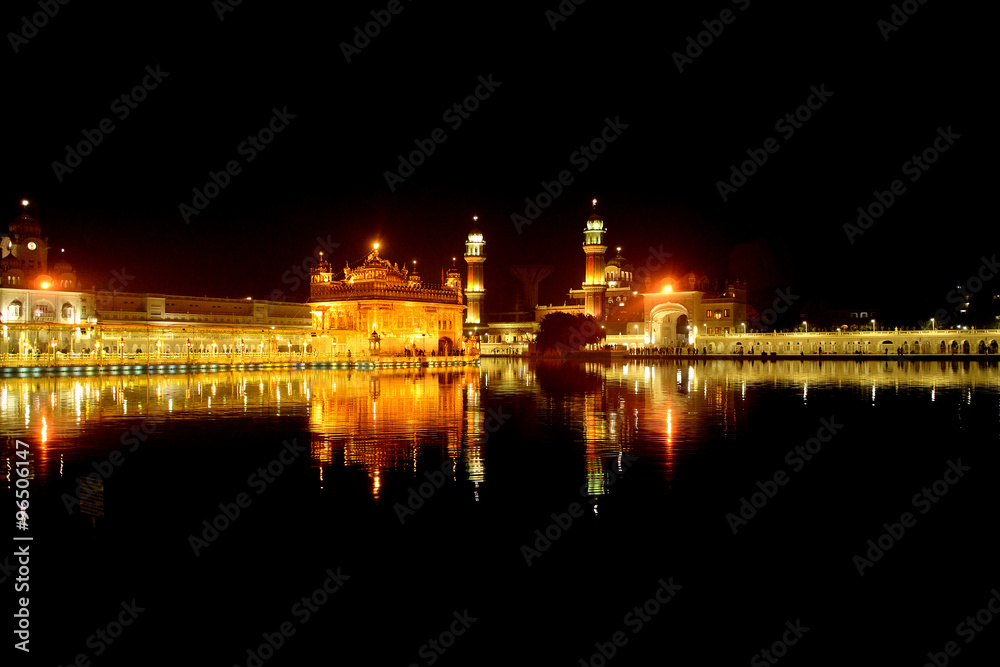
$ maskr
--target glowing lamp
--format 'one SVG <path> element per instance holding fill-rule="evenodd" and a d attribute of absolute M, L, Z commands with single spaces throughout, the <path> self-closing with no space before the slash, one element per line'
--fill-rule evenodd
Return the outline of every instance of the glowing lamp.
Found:
<path fill-rule="evenodd" d="M 667 292 L 671 292 L 672 290 L 672 286 L 668 284 L 664 287 L 664 291 Z"/>
<path fill-rule="evenodd" d="M 46 282 L 42 282 L 41 286 L 43 289 L 47 289 L 50 287 L 50 283 Z"/>
<path fill-rule="evenodd" d="M 22 206 L 26 207 L 29 205 L 29 201 L 27 199 L 23 199 L 21 203 L 22 205 Z"/>

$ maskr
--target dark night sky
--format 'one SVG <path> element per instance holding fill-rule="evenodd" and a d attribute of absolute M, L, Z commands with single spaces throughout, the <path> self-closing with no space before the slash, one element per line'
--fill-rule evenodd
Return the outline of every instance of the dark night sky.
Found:
<path fill-rule="evenodd" d="M 308 295 L 281 277 L 313 251 L 317 236 L 331 237 L 336 265 L 361 257 L 377 237 L 390 260 L 418 261 L 425 279 L 437 280 L 452 256 L 459 256 L 474 213 L 487 237 L 487 312 L 512 306 L 508 263 L 553 263 L 560 270 L 542 284 L 541 300 L 561 303 L 566 290 L 583 280 L 582 232 L 591 197 L 597 197 L 609 231 L 606 242 L 641 264 L 652 245 L 673 253 L 670 270 L 748 279 L 757 308 L 768 306 L 777 286 L 836 305 L 904 305 L 925 318 L 996 249 L 996 227 L 986 205 L 993 132 L 982 120 L 993 77 L 987 70 L 988 22 L 946 3 L 926 3 L 885 41 L 876 23 L 892 13 L 891 3 L 868 3 L 864 8 L 826 3 L 715 2 L 653 7 L 641 3 L 585 2 L 553 31 L 544 13 L 556 0 L 531 7 L 403 2 L 401 12 L 348 63 L 339 46 L 387 3 L 338 3 L 329 7 L 245 1 L 220 20 L 211 1 L 170 5 L 68 3 L 15 53 L 7 36 L 4 208 L 11 219 L 26 196 L 52 242 L 90 286 L 105 289 L 114 269 L 134 275 L 128 290 L 266 298 L 278 289 L 301 301 Z M 841 227 L 895 179 L 904 179 L 907 192 L 852 245 Z M 724 203 L 715 184 L 770 136 L 781 148 Z M 383 173 L 439 126 L 448 138 L 392 193 Z M 510 218 L 565 168 L 575 177 L 556 201 L 518 235 Z M 234 158 L 243 171 L 187 225 L 178 207 Z M 107 116 L 115 127 L 78 167 L 58 180 L 51 165 Z M 902 163 L 931 144 L 941 126 L 962 136 L 916 183 L 902 173 Z M 728 8 L 736 19 L 680 74 L 671 56 Z M 598 135 L 609 116 L 629 126 L 584 172 L 571 162 L 571 153 Z M 775 123 L 821 85 L 834 94 L 790 138 L 775 130 Z M 296 116 L 249 164 L 237 146 L 269 122 L 274 106 Z M 489 74 L 501 85 L 456 129 L 441 116 Z M 157 65 L 169 74 L 124 120 L 111 104 Z M 22 17 L 39 11 L 36 2 L 5 4 L 4 32 L 21 31 Z"/>

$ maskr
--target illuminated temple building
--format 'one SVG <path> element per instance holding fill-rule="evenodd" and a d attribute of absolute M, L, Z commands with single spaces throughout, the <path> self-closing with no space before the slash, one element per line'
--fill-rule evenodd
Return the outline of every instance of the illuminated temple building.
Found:
<path fill-rule="evenodd" d="M 465 310 L 460 272 L 453 267 L 447 271 L 445 284 L 431 284 L 423 282 L 416 269 L 409 271 L 381 257 L 376 243 L 373 250 L 353 267 L 348 263 L 336 275 L 327 260 L 323 258 L 310 275 L 310 303 L 316 348 L 319 352 L 350 353 L 355 356 L 366 351 L 389 355 L 400 354 L 438 356 L 455 354 L 464 350 L 463 319 Z"/>
<path fill-rule="evenodd" d="M 711 281 L 708 276 L 689 273 L 671 278 L 664 275 L 664 258 L 671 256 L 658 248 L 650 247 L 647 258 L 636 267 L 622 255 L 622 248 L 618 246 L 616 256 L 609 260 L 605 259 L 608 248 L 603 237 L 608 231 L 593 199 L 593 211 L 587 220 L 583 232 L 584 278 L 579 288 L 570 289 L 563 305 L 535 305 L 533 323 L 490 323 L 483 351 L 488 352 L 524 351 L 546 315 L 558 312 L 593 316 L 606 332 L 606 343 L 621 348 L 694 346 L 699 335 L 726 335 L 741 332 L 746 324 L 746 281 Z"/>

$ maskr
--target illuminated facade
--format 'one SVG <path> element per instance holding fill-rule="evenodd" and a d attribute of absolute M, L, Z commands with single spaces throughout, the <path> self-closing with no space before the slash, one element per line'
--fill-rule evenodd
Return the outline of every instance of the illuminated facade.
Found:
<path fill-rule="evenodd" d="M 594 211 L 587 221 L 584 236 L 585 272 L 582 287 L 570 290 L 563 306 L 535 306 L 535 321 L 540 322 L 549 314 L 556 312 L 591 315 L 600 322 L 607 336 L 606 343 L 622 347 L 683 347 L 699 344 L 697 338 L 702 335 L 729 335 L 742 332 L 746 325 L 746 282 L 742 281 L 713 282 L 707 277 L 689 273 L 676 279 L 664 278 L 652 281 L 649 267 L 665 268 L 662 260 L 665 255 L 658 251 L 650 256 L 639 271 L 622 254 L 622 248 L 618 247 L 616 256 L 606 262 L 604 236 L 607 230 L 593 200 Z"/>
<path fill-rule="evenodd" d="M 312 327 L 319 337 L 314 339 L 320 352 L 349 353 L 354 356 L 365 353 L 424 355 L 429 356 L 454 354 L 463 350 L 465 342 L 462 335 L 464 307 L 460 272 L 454 267 L 448 270 L 445 285 L 425 284 L 415 270 L 411 273 L 381 257 L 376 243 L 374 248 L 359 265 L 352 267 L 348 264 L 336 275 L 325 257 L 310 274 L 310 304 L 312 315 Z"/>
<path fill-rule="evenodd" d="M 106 290 L 82 289 L 72 266 L 63 260 L 50 265 L 48 237 L 42 235 L 40 223 L 28 213 L 28 201 L 22 201 L 24 211 L 0 238 L 0 361 L 6 364 L 57 362 L 66 359 L 137 358 L 140 350 L 147 361 L 224 355 L 263 356 L 294 351 L 302 355 L 308 348 L 311 321 L 308 304 L 139 293 L 116 291 L 125 285 L 112 280 Z"/>
<path fill-rule="evenodd" d="M 484 284 L 483 270 L 485 259 L 485 241 L 482 233 L 478 228 L 474 228 L 470 231 L 466 244 L 465 260 L 468 266 L 468 278 L 466 288 L 467 307 L 466 324 L 481 324 L 483 303 L 486 291 Z"/>
<path fill-rule="evenodd" d="M 27 213 L 28 201 L 23 200 L 24 212 L 10 224 L 7 232 L 0 237 L 0 319 L 6 324 L 78 324 L 94 313 L 93 296 L 79 291 L 77 277 L 69 263 L 60 261 L 49 267 L 48 257 L 50 249 L 47 237 L 42 236 L 40 223 Z"/>

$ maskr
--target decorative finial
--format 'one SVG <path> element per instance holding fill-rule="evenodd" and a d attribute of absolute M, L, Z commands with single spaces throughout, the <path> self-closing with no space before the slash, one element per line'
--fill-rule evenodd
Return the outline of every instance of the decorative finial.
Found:
<path fill-rule="evenodd" d="M 25 208 L 27 208 L 29 204 L 29 200 L 25 199 L 24 198 L 21 202 L 22 206 Z"/>
<path fill-rule="evenodd" d="M 594 210 L 596 210 L 597 199 L 595 198 L 593 199 L 592 200 L 592 205 Z"/>
<path fill-rule="evenodd" d="M 476 222 L 478 221 L 478 216 L 473 216 L 473 221 Z"/>

